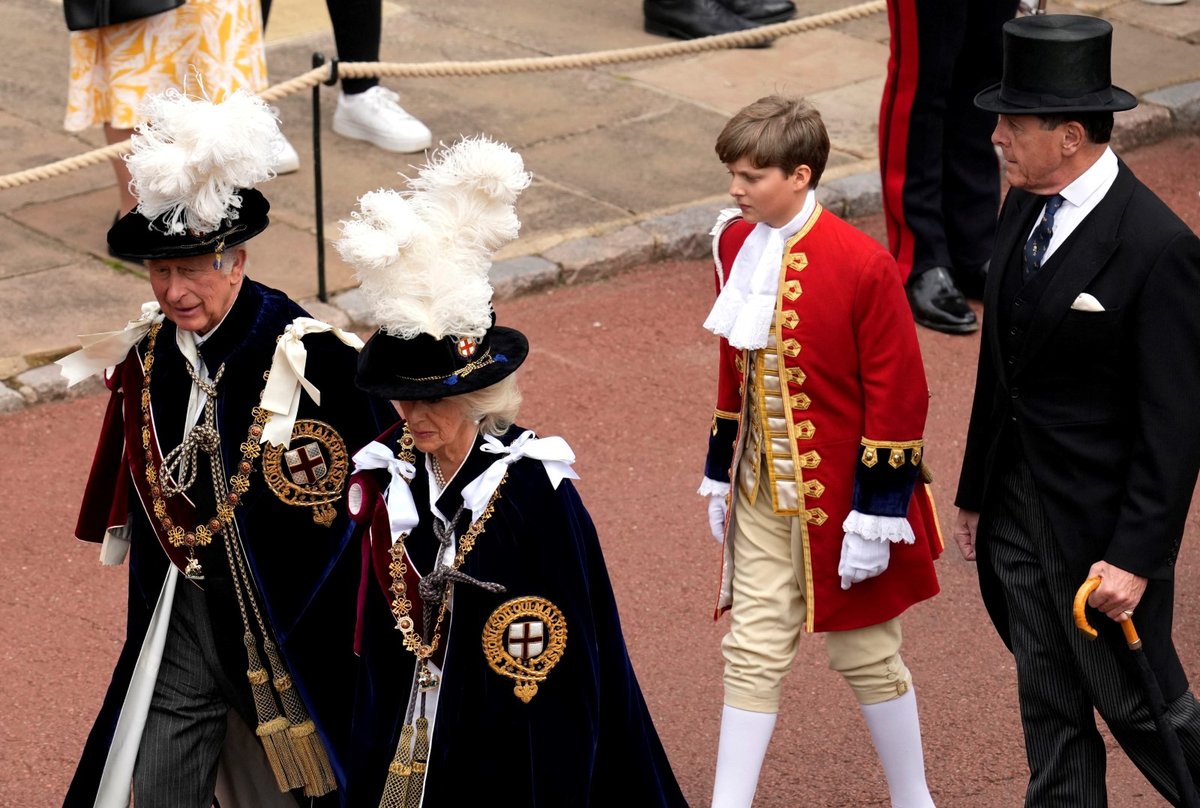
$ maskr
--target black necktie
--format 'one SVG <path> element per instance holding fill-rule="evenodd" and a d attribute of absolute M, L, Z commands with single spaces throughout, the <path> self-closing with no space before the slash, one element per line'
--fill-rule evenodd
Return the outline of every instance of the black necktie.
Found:
<path fill-rule="evenodd" d="M 1029 237 L 1024 248 L 1023 278 L 1026 282 L 1041 266 L 1053 234 L 1054 217 L 1065 198 L 1057 194 L 1046 200 L 1043 218 L 1035 228 Z"/>

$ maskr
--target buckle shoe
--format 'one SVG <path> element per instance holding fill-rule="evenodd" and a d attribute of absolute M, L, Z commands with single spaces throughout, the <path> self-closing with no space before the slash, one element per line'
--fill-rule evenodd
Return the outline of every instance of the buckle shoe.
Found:
<path fill-rule="evenodd" d="M 936 331 L 951 334 L 967 334 L 978 330 L 979 325 L 975 314 L 953 282 L 949 269 L 945 267 L 933 267 L 909 278 L 906 290 L 910 306 L 917 324 Z"/>
<path fill-rule="evenodd" d="M 424 151 L 432 144 L 431 130 L 400 106 L 398 93 L 377 84 L 364 92 L 352 95 L 340 93 L 332 127 L 335 132 L 349 138 L 366 141 L 382 149 L 395 152 L 407 153 Z"/>

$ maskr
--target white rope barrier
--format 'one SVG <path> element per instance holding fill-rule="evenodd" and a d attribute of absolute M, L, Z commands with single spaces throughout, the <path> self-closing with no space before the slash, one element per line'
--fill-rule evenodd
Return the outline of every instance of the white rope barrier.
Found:
<path fill-rule="evenodd" d="M 420 63 L 354 62 L 336 63 L 338 78 L 390 77 L 409 78 L 466 77 L 582 69 L 627 62 L 663 59 L 715 50 L 756 46 L 783 37 L 866 17 L 886 10 L 886 0 L 872 0 L 846 8 L 732 33 L 672 43 L 557 56 L 478 61 L 449 61 Z M 0 176 L 0 191 L 59 176 L 121 156 L 129 151 L 129 141 L 125 140 L 44 165 Z M 263 90 L 259 95 L 269 103 L 311 88 L 330 79 L 333 65 L 325 65 Z"/>

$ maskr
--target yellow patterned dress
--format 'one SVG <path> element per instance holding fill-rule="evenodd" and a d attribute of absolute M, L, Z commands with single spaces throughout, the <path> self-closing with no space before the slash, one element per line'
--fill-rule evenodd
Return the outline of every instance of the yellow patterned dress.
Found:
<path fill-rule="evenodd" d="M 131 129 L 138 125 L 137 108 L 143 96 L 173 88 L 219 101 L 234 90 L 262 91 L 267 83 L 260 0 L 187 0 L 183 5 L 171 11 L 138 20 L 70 34 L 70 77 L 64 126 L 67 131 L 81 131 L 107 122 L 118 128 Z"/>

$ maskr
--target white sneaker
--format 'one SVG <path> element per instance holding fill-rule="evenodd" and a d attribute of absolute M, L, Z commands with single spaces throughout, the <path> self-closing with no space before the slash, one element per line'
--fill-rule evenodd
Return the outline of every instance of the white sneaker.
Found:
<path fill-rule="evenodd" d="M 333 130 L 343 136 L 369 142 L 382 149 L 404 153 L 421 151 L 431 146 L 432 138 L 430 130 L 400 106 L 398 93 L 377 85 L 362 93 L 352 95 L 340 94 L 333 120 Z"/>
<path fill-rule="evenodd" d="M 280 139 L 281 143 L 277 152 L 277 163 L 275 169 L 278 176 L 295 172 L 300 168 L 300 159 L 298 154 L 292 145 L 282 133 L 280 133 Z"/>

